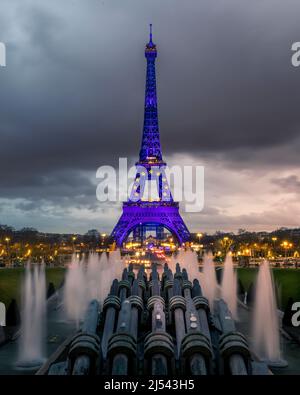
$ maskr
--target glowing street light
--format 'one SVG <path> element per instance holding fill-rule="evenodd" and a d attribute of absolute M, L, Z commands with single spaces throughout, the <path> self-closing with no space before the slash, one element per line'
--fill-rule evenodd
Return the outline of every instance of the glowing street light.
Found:
<path fill-rule="evenodd" d="M 294 244 L 287 242 L 289 241 L 283 241 L 282 245 L 285 251 L 285 258 L 287 258 L 287 251 L 289 247 L 290 249 L 293 245 Z"/>
<path fill-rule="evenodd" d="M 74 254 L 75 251 L 75 242 L 77 238 L 76 236 L 72 236 L 73 251 Z"/>
<path fill-rule="evenodd" d="M 197 233 L 197 237 L 199 238 L 199 244 L 200 242 L 201 237 L 202 239 L 203 234 L 201 233 Z"/>
<path fill-rule="evenodd" d="M 6 250 L 7 252 L 7 258 L 9 264 L 10 261 L 10 250 L 9 245 L 10 239 L 9 237 L 5 237 L 5 240 L 7 244 Z"/>

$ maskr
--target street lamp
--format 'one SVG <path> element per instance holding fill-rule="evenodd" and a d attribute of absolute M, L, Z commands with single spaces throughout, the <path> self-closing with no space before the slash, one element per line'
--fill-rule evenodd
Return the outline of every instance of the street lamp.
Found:
<path fill-rule="evenodd" d="M 197 237 L 199 238 L 199 243 L 200 245 L 200 240 L 203 235 L 201 234 L 203 233 L 197 233 Z"/>
<path fill-rule="evenodd" d="M 73 253 L 75 253 L 75 246 L 76 236 L 72 236 L 73 249 Z"/>
<path fill-rule="evenodd" d="M 285 254 L 285 258 L 287 258 L 287 250 L 289 247 L 289 243 L 286 241 L 285 240 L 282 244 L 283 248 L 284 246 Z"/>
<path fill-rule="evenodd" d="M 277 241 L 277 237 L 272 237 L 273 245 L 273 254 L 275 258 L 276 253 L 275 248 L 275 242 Z"/>
<path fill-rule="evenodd" d="M 106 235 L 107 237 L 106 233 L 102 233 L 101 235 L 102 239 L 101 244 L 103 247 L 105 240 Z"/>
<path fill-rule="evenodd" d="M 8 263 L 10 262 L 10 258 L 9 254 L 10 256 L 9 246 L 10 238 L 8 237 L 6 237 L 5 240 L 7 244 L 7 249 L 6 247 L 7 253 L 7 257 Z"/>
<path fill-rule="evenodd" d="M 293 245 L 292 243 L 289 243 L 289 247 L 290 249 L 294 246 Z M 291 251 L 291 255 L 292 257 L 292 253 Z"/>
<path fill-rule="evenodd" d="M 200 243 L 200 241 L 203 235 L 202 233 L 197 233 L 197 237 L 199 238 L 199 245 Z M 200 258 L 202 256 L 201 245 L 200 245 L 200 249 L 199 250 L 200 254 Z"/>

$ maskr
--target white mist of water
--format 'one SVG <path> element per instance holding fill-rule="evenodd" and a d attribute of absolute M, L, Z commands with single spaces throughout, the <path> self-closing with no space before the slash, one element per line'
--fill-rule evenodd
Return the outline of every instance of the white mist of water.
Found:
<path fill-rule="evenodd" d="M 77 328 L 81 320 L 85 311 L 87 300 L 86 274 L 83 262 L 78 260 L 74 255 L 72 258 L 72 262 L 69 266 L 66 276 L 64 292 L 64 301 L 66 312 L 67 318 L 76 322 Z"/>
<path fill-rule="evenodd" d="M 176 268 L 176 260 L 175 255 L 173 252 L 172 256 L 171 256 L 169 261 L 168 264 L 169 269 L 174 273 Z"/>
<path fill-rule="evenodd" d="M 197 278 L 201 283 L 202 279 L 202 278 L 201 274 L 199 270 L 199 265 L 198 258 L 196 252 L 190 249 L 185 250 L 181 248 L 178 253 L 177 255 L 172 255 L 168 264 L 169 268 L 172 270 L 173 274 L 175 273 L 176 269 L 176 263 L 179 263 L 180 265 L 181 270 L 186 269 L 190 282 Z"/>
<path fill-rule="evenodd" d="M 89 254 L 87 262 L 80 261 L 74 256 L 72 257 L 72 261 L 68 268 L 65 284 L 64 295 L 64 303 L 68 319 L 74 320 L 78 326 L 84 315 L 86 309 L 89 303 L 92 299 L 96 299 L 102 304 L 109 292 L 112 281 L 116 278 L 120 281 L 125 265 L 121 257 L 120 251 L 117 250 L 109 253 L 109 256 L 104 252 L 100 255 L 93 253 Z"/>
<path fill-rule="evenodd" d="M 247 295 L 248 295 L 247 291 L 245 291 L 243 303 L 246 305 L 247 305 Z"/>
<path fill-rule="evenodd" d="M 46 328 L 46 288 L 45 269 L 44 264 L 34 266 L 33 270 L 29 264 L 27 264 L 25 274 L 25 280 L 23 290 L 23 297 L 21 334 L 20 343 L 20 349 L 19 356 L 20 364 L 25 365 L 38 364 L 42 362 L 44 355 L 44 344 Z"/>
<path fill-rule="evenodd" d="M 205 296 L 208 300 L 209 302 L 210 308 L 213 312 L 213 307 L 214 301 L 217 296 L 217 281 L 215 267 L 213 259 L 213 256 L 211 252 L 208 253 L 204 255 L 203 264 L 203 292 Z"/>
<path fill-rule="evenodd" d="M 119 280 L 121 280 L 123 270 L 125 267 L 125 265 L 121 257 L 121 254 L 119 249 L 116 250 L 111 252 L 110 251 L 108 262 L 110 270 L 111 275 L 110 276 L 111 282 L 116 278 Z"/>
<path fill-rule="evenodd" d="M 237 319 L 237 276 L 235 271 L 231 254 L 228 253 L 225 259 L 222 280 L 221 291 L 221 295 L 223 299 L 227 304 L 229 309 L 231 312 L 234 319 Z"/>
<path fill-rule="evenodd" d="M 280 344 L 279 327 L 276 302 L 274 286 L 272 275 L 269 267 L 269 263 L 265 260 L 260 266 L 257 279 L 255 300 L 253 337 L 254 341 L 254 349 L 258 356 L 269 361 L 275 362 L 280 360 Z"/>
<path fill-rule="evenodd" d="M 92 253 L 91 253 L 88 260 L 86 271 L 86 279 L 88 286 L 87 292 L 87 296 L 88 300 L 97 299 L 95 300 L 100 300 L 101 296 L 101 289 L 100 285 L 101 279 L 101 263 L 99 260 L 98 254 Z"/>
<path fill-rule="evenodd" d="M 188 249 L 184 252 L 183 257 L 183 259 L 181 265 L 181 269 L 185 268 L 188 274 L 190 282 L 191 281 L 195 280 L 193 279 L 198 279 L 201 283 L 201 274 L 199 270 L 199 264 L 197 254 L 196 252 L 191 250 L 192 249 Z"/>

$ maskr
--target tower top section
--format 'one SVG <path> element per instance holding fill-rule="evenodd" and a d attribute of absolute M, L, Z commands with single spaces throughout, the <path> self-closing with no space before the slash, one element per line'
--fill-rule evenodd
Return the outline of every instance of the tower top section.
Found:
<path fill-rule="evenodd" d="M 150 28 L 149 41 L 146 45 L 145 50 L 145 54 L 146 58 L 156 58 L 157 54 L 157 51 L 156 46 L 153 42 L 152 37 L 152 24 L 150 24 Z"/>
<path fill-rule="evenodd" d="M 144 120 L 142 141 L 140 153 L 139 157 L 139 161 L 143 163 L 150 163 L 162 161 L 162 156 L 160 143 L 158 119 L 157 102 L 156 84 L 155 63 L 155 59 L 157 55 L 156 45 L 153 43 L 152 36 L 152 24 L 150 24 L 150 32 L 149 41 L 146 45 L 145 50 L 145 56 L 147 60 L 146 82 L 145 91 Z"/>

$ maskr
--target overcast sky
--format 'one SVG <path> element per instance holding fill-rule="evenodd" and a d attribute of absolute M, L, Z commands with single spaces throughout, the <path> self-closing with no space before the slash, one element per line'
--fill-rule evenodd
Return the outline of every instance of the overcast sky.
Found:
<path fill-rule="evenodd" d="M 205 206 L 201 213 L 189 214 L 182 212 L 190 231 L 236 230 L 242 228 L 253 230 L 270 230 L 282 226 L 295 227 L 300 225 L 300 153 L 300 69 L 291 65 L 291 44 L 300 40 L 300 0 L 102 0 L 0 0 L 0 40 L 7 46 L 7 67 L 0 70 L 0 222 L 17 227 L 32 226 L 42 231 L 85 232 L 92 227 L 109 233 L 120 215 L 120 204 L 104 205 L 96 200 L 96 170 L 101 165 L 115 165 L 119 157 L 127 157 L 134 161 L 138 156 L 142 129 L 145 74 L 144 46 L 148 38 L 148 25 L 153 22 L 154 40 L 158 48 L 157 73 L 160 132 L 164 158 L 171 164 L 197 164 L 205 166 Z"/>

